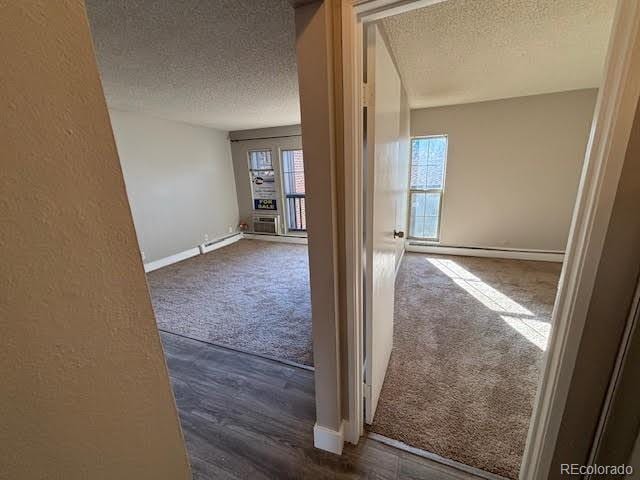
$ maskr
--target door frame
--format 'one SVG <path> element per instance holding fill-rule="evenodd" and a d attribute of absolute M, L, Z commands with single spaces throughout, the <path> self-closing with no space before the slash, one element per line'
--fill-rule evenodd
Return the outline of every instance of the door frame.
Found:
<path fill-rule="evenodd" d="M 520 473 L 520 480 L 547 478 L 550 469 L 591 295 L 618 184 L 637 104 L 640 97 L 640 3 L 635 0 L 618 0 L 607 53 L 602 86 L 599 90 L 579 186 L 556 300 L 552 316 L 552 329 L 537 392 Z M 363 24 L 447 0 L 343 0 L 341 4 L 342 23 L 341 27 L 343 67 L 342 71 L 344 139 L 344 161 L 345 197 L 344 229 L 346 257 L 352 260 L 346 264 L 347 350 L 348 421 L 345 425 L 345 440 L 356 444 L 363 433 L 363 307 L 363 166 L 363 107 L 367 90 L 363 88 Z"/>

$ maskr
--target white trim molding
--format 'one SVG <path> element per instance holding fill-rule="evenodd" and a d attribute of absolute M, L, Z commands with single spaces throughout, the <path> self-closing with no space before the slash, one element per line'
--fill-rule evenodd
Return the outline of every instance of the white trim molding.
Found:
<path fill-rule="evenodd" d="M 166 257 L 150 262 L 144 264 L 144 269 L 146 273 L 156 270 L 161 268 L 184 260 L 201 254 L 199 247 L 194 247 L 189 249 L 175 254 L 170 256 Z"/>
<path fill-rule="evenodd" d="M 144 264 L 144 269 L 146 273 L 150 272 L 201 254 L 205 254 L 218 249 L 229 245 L 243 238 L 242 232 L 233 235 L 209 242 L 200 245 L 178 253 L 150 262 Z"/>
<path fill-rule="evenodd" d="M 406 251 L 417 253 L 424 253 L 444 255 L 467 256 L 492 258 L 513 259 L 554 262 L 564 262 L 564 251 L 523 250 L 494 248 L 466 247 L 455 247 L 435 245 L 421 244 L 417 242 L 407 241 Z"/>
<path fill-rule="evenodd" d="M 258 234 L 252 233 L 244 233 L 243 238 L 247 239 L 286 243 L 302 244 L 307 245 L 308 241 L 307 237 L 300 236 L 296 236 L 288 235 L 289 236 L 281 235 Z"/>
<path fill-rule="evenodd" d="M 297 236 L 278 236 L 262 234 L 257 234 L 237 233 L 230 236 L 217 240 L 211 241 L 167 257 L 143 264 L 146 273 L 147 273 L 201 254 L 205 254 L 232 244 L 242 239 L 248 239 L 287 243 L 302 244 L 308 244 L 307 237 Z"/>
<path fill-rule="evenodd" d="M 342 16 L 342 82 L 344 106 L 343 113 L 344 156 L 343 169 L 345 190 L 344 195 L 344 216 L 343 220 L 345 259 L 345 284 L 351 286 L 345 291 L 347 339 L 348 347 L 346 358 L 348 378 L 348 419 L 345 423 L 345 440 L 356 445 L 364 432 L 363 392 L 363 369 L 364 357 L 363 352 L 362 289 L 363 271 L 361 249 L 363 242 L 363 213 L 362 209 L 363 191 L 361 178 L 363 117 L 360 104 L 362 100 L 362 29 L 352 3 L 343 0 L 341 4 Z"/>
<path fill-rule="evenodd" d="M 520 480 L 536 480 L 548 478 L 559 432 L 594 284 L 624 160 L 640 93 L 640 3 L 635 0 L 619 0 L 609 43 L 603 83 L 599 91 L 594 114 L 594 120 L 586 152 L 567 248 L 567 259 L 564 264 L 551 322 L 554 326 L 550 337 L 521 466 Z"/>
<path fill-rule="evenodd" d="M 342 454 L 344 443 L 344 421 L 341 422 L 339 430 L 334 430 L 321 426 L 316 423 L 314 426 L 314 446 L 319 449 L 333 453 L 338 455 Z"/>
<path fill-rule="evenodd" d="M 210 242 L 205 243 L 200 245 L 199 248 L 201 254 L 205 254 L 210 252 L 232 244 L 243 238 L 243 233 L 236 233 L 236 234 L 217 240 Z"/>

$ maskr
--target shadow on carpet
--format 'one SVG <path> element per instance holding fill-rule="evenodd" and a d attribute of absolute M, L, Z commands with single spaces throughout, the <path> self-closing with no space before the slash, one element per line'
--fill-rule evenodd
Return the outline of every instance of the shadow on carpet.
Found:
<path fill-rule="evenodd" d="M 303 245 L 252 240 L 242 240 L 204 255 L 197 256 L 152 272 L 147 275 L 153 305 L 159 329 L 191 338 L 309 366 L 313 366 L 310 294 L 307 245 Z"/>

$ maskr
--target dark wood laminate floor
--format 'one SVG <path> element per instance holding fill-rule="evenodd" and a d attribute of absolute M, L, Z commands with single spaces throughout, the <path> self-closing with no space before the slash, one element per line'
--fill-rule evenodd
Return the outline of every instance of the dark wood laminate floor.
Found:
<path fill-rule="evenodd" d="M 341 457 L 313 448 L 313 427 L 315 419 L 313 372 L 166 333 L 161 333 L 178 409 L 195 480 L 214 479 L 416 479 L 443 480 L 476 478 L 469 475 L 368 439 L 362 439 L 358 446 L 347 445 Z"/>

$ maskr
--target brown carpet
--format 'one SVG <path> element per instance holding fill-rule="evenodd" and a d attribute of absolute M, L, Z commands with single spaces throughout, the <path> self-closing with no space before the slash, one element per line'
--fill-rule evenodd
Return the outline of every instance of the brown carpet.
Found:
<path fill-rule="evenodd" d="M 517 478 L 537 386 L 542 355 L 561 267 L 558 263 L 442 256 L 406 253 L 396 283 L 394 346 L 376 414 L 370 430 L 407 444 L 480 469 L 510 478 Z"/>
<path fill-rule="evenodd" d="M 310 296 L 307 245 L 250 240 L 241 240 L 235 243 L 204 255 L 200 255 L 149 273 L 148 282 L 159 329 L 196 339 L 307 365 L 313 365 Z"/>

